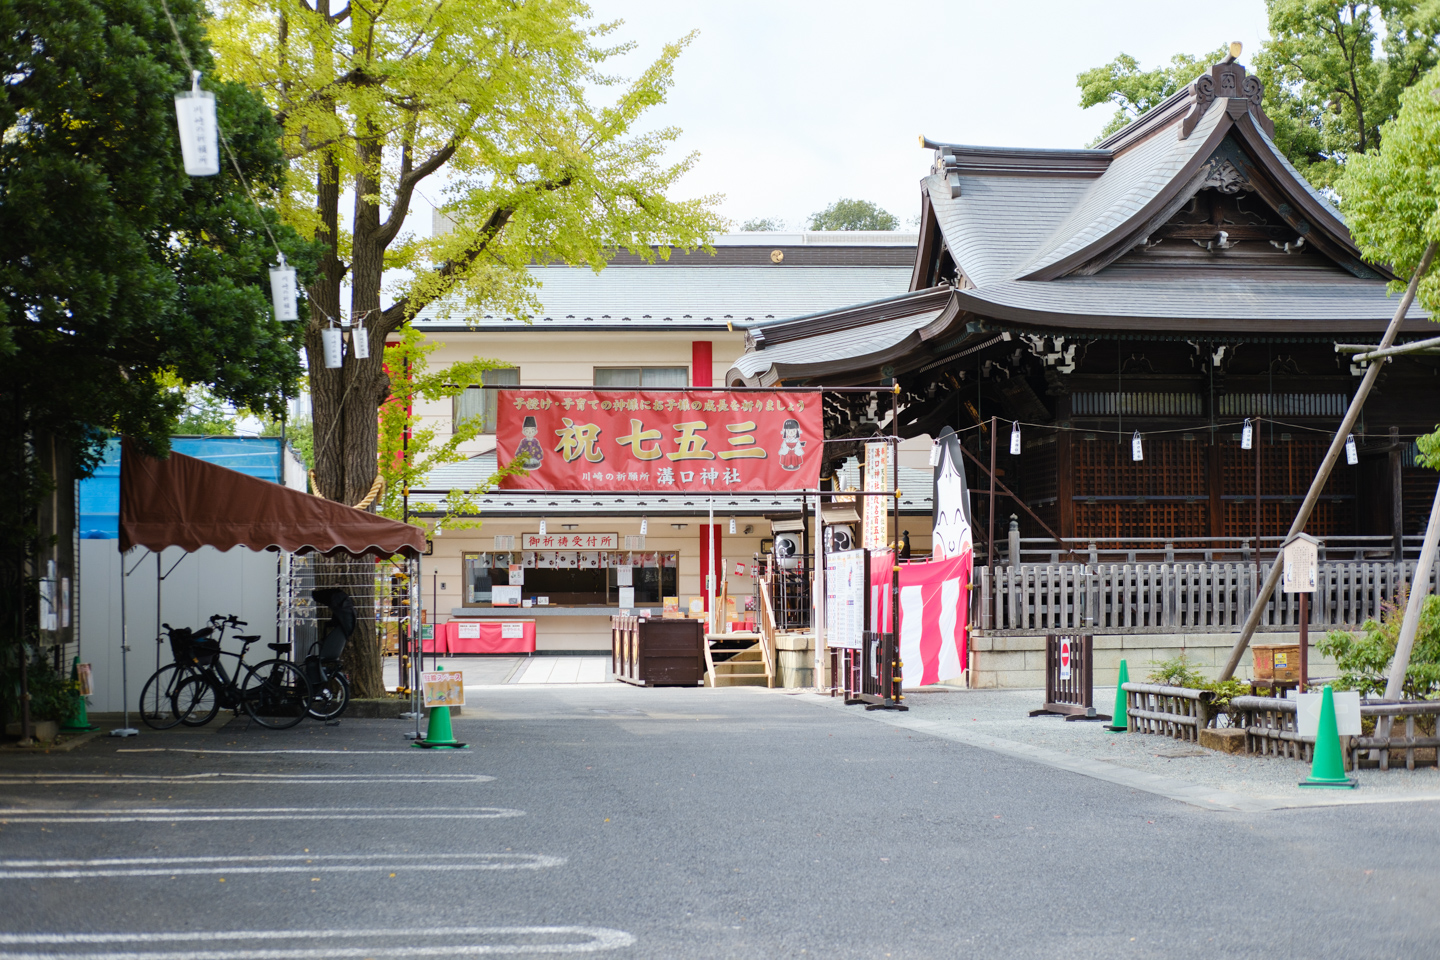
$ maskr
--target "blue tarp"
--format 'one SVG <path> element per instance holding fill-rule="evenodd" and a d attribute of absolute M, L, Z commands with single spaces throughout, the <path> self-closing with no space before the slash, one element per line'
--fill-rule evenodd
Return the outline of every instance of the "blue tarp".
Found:
<path fill-rule="evenodd" d="M 281 443 L 278 437 L 178 437 L 172 439 L 172 449 L 177 452 L 259 478 L 280 483 L 282 467 Z M 120 455 L 120 440 L 116 438 L 108 441 L 104 460 L 91 477 L 79 482 L 80 538 L 85 539 L 118 539 Z"/>

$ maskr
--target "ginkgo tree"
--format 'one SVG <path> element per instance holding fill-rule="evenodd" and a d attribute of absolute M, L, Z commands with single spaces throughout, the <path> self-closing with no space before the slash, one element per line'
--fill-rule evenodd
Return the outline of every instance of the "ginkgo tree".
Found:
<path fill-rule="evenodd" d="M 528 264 L 557 261 L 599 269 L 620 248 L 648 258 L 702 245 L 723 225 L 711 196 L 678 201 L 667 196 L 697 157 L 666 157 L 680 132 L 671 127 L 636 132 L 647 110 L 663 101 L 687 37 L 666 46 L 656 60 L 628 81 L 606 71 L 607 64 L 632 48 L 615 40 L 620 24 L 592 24 L 588 7 L 577 0 L 385 0 L 344 4 L 336 0 L 220 0 L 209 34 L 223 73 L 264 93 L 280 121 L 289 168 L 281 206 L 286 220 L 323 247 L 318 274 L 306 290 L 312 310 L 305 336 L 313 407 L 315 493 L 351 504 L 363 499 L 377 475 L 377 410 L 390 394 L 382 352 L 385 339 L 422 310 L 473 316 L 482 308 L 524 315 L 536 305 Z M 357 696 L 381 692 L 379 648 L 366 625 L 346 655 Z M 368 342 L 368 358 L 356 357 L 352 344 L 340 368 L 324 367 L 320 331 L 348 315 Z M 444 209 L 454 228 L 435 236 L 408 221 L 418 194 Z"/>

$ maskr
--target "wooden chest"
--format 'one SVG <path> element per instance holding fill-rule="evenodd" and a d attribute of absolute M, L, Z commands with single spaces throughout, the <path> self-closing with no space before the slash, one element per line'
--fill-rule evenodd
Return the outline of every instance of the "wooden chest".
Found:
<path fill-rule="evenodd" d="M 1254 660 L 1254 677 L 1258 679 L 1271 680 L 1294 681 L 1299 679 L 1299 644 L 1252 644 Z"/>

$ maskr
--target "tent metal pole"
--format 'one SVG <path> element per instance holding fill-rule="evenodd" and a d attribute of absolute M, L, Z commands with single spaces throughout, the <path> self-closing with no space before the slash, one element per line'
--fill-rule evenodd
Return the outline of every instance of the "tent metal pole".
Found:
<path fill-rule="evenodd" d="M 138 730 L 130 726 L 128 691 L 128 652 L 130 648 L 128 638 L 128 623 L 126 605 L 126 588 L 127 573 L 125 569 L 125 555 L 121 552 L 119 565 L 120 577 L 120 599 L 122 634 L 122 706 L 124 719 L 122 728 L 112 729 L 111 736 L 120 737 L 138 736 Z"/>

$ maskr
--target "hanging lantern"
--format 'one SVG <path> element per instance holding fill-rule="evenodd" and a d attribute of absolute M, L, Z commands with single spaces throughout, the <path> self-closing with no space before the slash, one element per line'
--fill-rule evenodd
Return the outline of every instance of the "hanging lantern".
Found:
<path fill-rule="evenodd" d="M 547 532 L 547 525 L 546 520 L 542 518 L 539 522 L 539 535 L 544 536 Z"/>
<path fill-rule="evenodd" d="M 1355 440 L 1353 434 L 1347 435 L 1345 444 L 1345 448 L 1347 464 L 1352 466 L 1358 464 L 1358 453 Z"/>
<path fill-rule="evenodd" d="M 1137 430 L 1132 437 L 1132 461 L 1143 461 L 1143 447 L 1141 433 Z"/>
<path fill-rule="evenodd" d="M 1017 420 L 1012 423 L 1012 429 L 1010 437 L 1010 442 L 1009 451 L 1011 456 L 1018 456 L 1021 452 L 1021 435 L 1020 426 Z"/>
<path fill-rule="evenodd" d="M 736 519 L 732 516 L 729 521 L 729 534 L 734 536 L 737 532 L 737 528 Z"/>
<path fill-rule="evenodd" d="M 329 327 L 321 330 L 324 361 L 325 367 L 331 369 L 343 367 L 343 331 L 336 327 Z"/>
<path fill-rule="evenodd" d="M 932 441 L 932 446 L 929 457 L 929 466 L 933 468 L 938 464 L 940 457 L 940 445 L 938 441 Z"/>
<path fill-rule="evenodd" d="M 284 254 L 279 255 L 279 266 L 269 268 L 274 316 L 277 321 L 297 321 L 299 318 L 297 302 L 298 292 L 295 269 L 287 265 Z"/>
<path fill-rule="evenodd" d="M 646 536 L 648 533 L 648 522 L 647 518 L 642 516 L 640 524 L 640 536 Z"/>
<path fill-rule="evenodd" d="M 185 171 L 189 176 L 213 176 L 219 174 L 220 164 L 215 98 L 213 93 L 199 88 L 200 71 L 194 71 L 192 78 L 192 90 L 175 95 L 175 105 Z"/>
<path fill-rule="evenodd" d="M 1253 430 L 1252 421 L 1247 417 L 1242 425 L 1241 444 L 1241 450 L 1251 450 L 1253 446 Z"/>
<path fill-rule="evenodd" d="M 356 324 L 352 332 L 352 352 L 354 357 L 358 359 L 368 359 L 370 355 L 369 347 L 368 334 L 363 325 Z"/>

